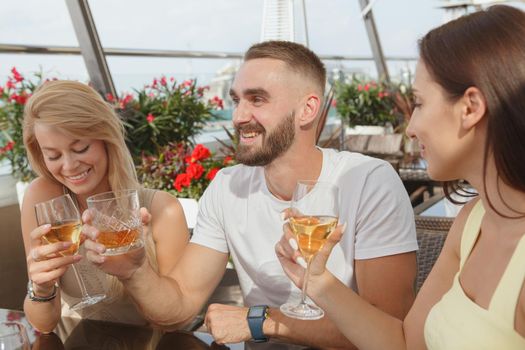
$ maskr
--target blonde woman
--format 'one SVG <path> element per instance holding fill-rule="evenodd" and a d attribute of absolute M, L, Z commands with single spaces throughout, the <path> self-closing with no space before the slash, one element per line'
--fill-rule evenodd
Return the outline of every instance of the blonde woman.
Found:
<path fill-rule="evenodd" d="M 62 315 L 134 324 L 147 324 L 148 322 L 127 295 L 120 281 L 103 273 L 82 256 L 82 247 L 80 255 L 49 258 L 65 248 L 64 243 L 41 245 L 40 237 L 48 232 L 50 228 L 43 226 L 37 227 L 34 210 L 34 204 L 68 193 L 72 196 L 81 213 L 87 208 L 86 197 L 102 192 L 126 189 L 138 189 L 141 206 L 147 208 L 141 212 L 147 218 L 151 214 L 145 250 L 138 253 L 125 255 L 129 259 L 147 259 L 152 268 L 161 275 L 166 274 L 175 264 L 189 236 L 182 208 L 177 199 L 167 193 L 142 188 L 138 182 L 131 156 L 125 144 L 123 125 L 113 110 L 94 89 L 84 84 L 72 81 L 51 81 L 43 84 L 26 103 L 24 119 L 24 142 L 31 166 L 39 176 L 30 184 L 25 195 L 22 208 L 22 229 L 30 282 L 33 292 L 40 300 L 27 296 L 24 303 L 24 310 L 30 323 L 41 332 L 52 332 Z M 89 308 L 75 312 L 69 309 L 69 304 L 82 295 L 74 276 L 70 264 L 81 266 L 82 276 L 89 284 L 106 286 L 108 299 Z M 57 280 L 59 287 L 55 287 Z"/>

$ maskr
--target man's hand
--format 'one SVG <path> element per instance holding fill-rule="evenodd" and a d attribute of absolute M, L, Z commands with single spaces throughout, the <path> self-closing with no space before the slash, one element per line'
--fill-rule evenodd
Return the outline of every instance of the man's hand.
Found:
<path fill-rule="evenodd" d="M 82 228 L 82 232 L 87 238 L 84 244 L 87 251 L 86 256 L 89 261 L 106 273 L 115 276 L 121 280 L 125 280 L 131 278 L 135 271 L 141 267 L 145 260 L 145 248 L 143 247 L 130 251 L 124 254 L 113 256 L 106 256 L 102 255 L 106 249 L 104 245 L 96 242 L 99 232 L 95 227 L 91 225 L 92 215 L 87 209 L 83 214 L 82 218 L 84 223 Z M 147 226 L 151 220 L 151 216 L 145 208 L 141 208 L 141 218 L 145 234 L 143 239 L 146 240 Z"/>
<path fill-rule="evenodd" d="M 218 304 L 211 304 L 208 308 L 205 318 L 205 324 L 209 332 L 218 344 L 232 343 L 236 343 L 249 340 L 252 338 L 247 319 L 248 309 L 249 308 Z"/>

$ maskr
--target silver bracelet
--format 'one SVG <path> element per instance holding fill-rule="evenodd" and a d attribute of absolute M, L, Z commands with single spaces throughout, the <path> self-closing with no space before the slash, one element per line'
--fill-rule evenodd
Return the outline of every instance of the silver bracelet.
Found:
<path fill-rule="evenodd" d="M 30 279 L 28 282 L 27 289 L 27 293 L 28 297 L 31 301 L 40 302 L 47 302 L 52 300 L 56 297 L 57 293 L 58 285 L 56 281 L 54 285 L 52 293 L 48 296 L 42 297 L 35 295 L 33 287 L 33 281 Z"/>

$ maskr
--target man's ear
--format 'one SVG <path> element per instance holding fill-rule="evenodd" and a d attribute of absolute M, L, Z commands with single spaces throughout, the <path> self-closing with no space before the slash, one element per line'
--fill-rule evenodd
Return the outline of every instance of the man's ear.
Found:
<path fill-rule="evenodd" d="M 299 120 L 300 126 L 304 126 L 309 124 L 313 122 L 318 115 L 321 107 L 321 99 L 316 94 L 312 93 L 305 97 L 305 102 L 303 105 L 303 109 L 300 115 Z"/>
<path fill-rule="evenodd" d="M 461 125 L 465 130 L 469 130 L 476 125 L 482 120 L 486 113 L 487 108 L 486 101 L 484 96 L 478 88 L 474 87 L 469 87 L 465 92 L 462 99 L 462 106 Z"/>

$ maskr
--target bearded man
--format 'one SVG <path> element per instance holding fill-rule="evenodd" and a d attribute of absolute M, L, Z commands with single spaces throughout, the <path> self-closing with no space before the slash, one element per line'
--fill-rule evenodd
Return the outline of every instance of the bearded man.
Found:
<path fill-rule="evenodd" d="M 414 300 L 413 284 L 415 277 L 417 244 L 412 210 L 406 191 L 392 167 L 384 161 L 354 153 L 318 148 L 316 144 L 316 130 L 323 101 L 326 73 L 323 63 L 312 51 L 299 44 L 280 41 L 270 41 L 254 45 L 247 52 L 229 93 L 234 103 L 233 121 L 239 141 L 236 158 L 240 164 L 220 171 L 205 192 L 199 203 L 199 211 L 192 238 L 174 269 L 166 276 L 159 276 L 143 262 L 118 273 L 132 297 L 151 322 L 170 328 L 179 327 L 191 321 L 199 312 L 221 280 L 230 255 L 237 272 L 246 307 L 212 304 L 208 309 L 205 321 L 208 329 L 218 343 L 230 343 L 253 339 L 260 342 L 270 339 L 314 347 L 331 348 L 353 347 L 327 317 L 314 321 L 290 319 L 279 311 L 280 305 L 300 298 L 300 292 L 285 275 L 277 258 L 274 247 L 281 237 L 283 221 L 282 212 L 288 208 L 297 180 L 315 180 L 335 183 L 340 189 L 340 223 L 346 223 L 346 230 L 340 245 L 332 253 L 328 265 L 333 274 L 371 303 L 402 320 Z M 101 267 L 115 275 L 115 268 Z"/>

